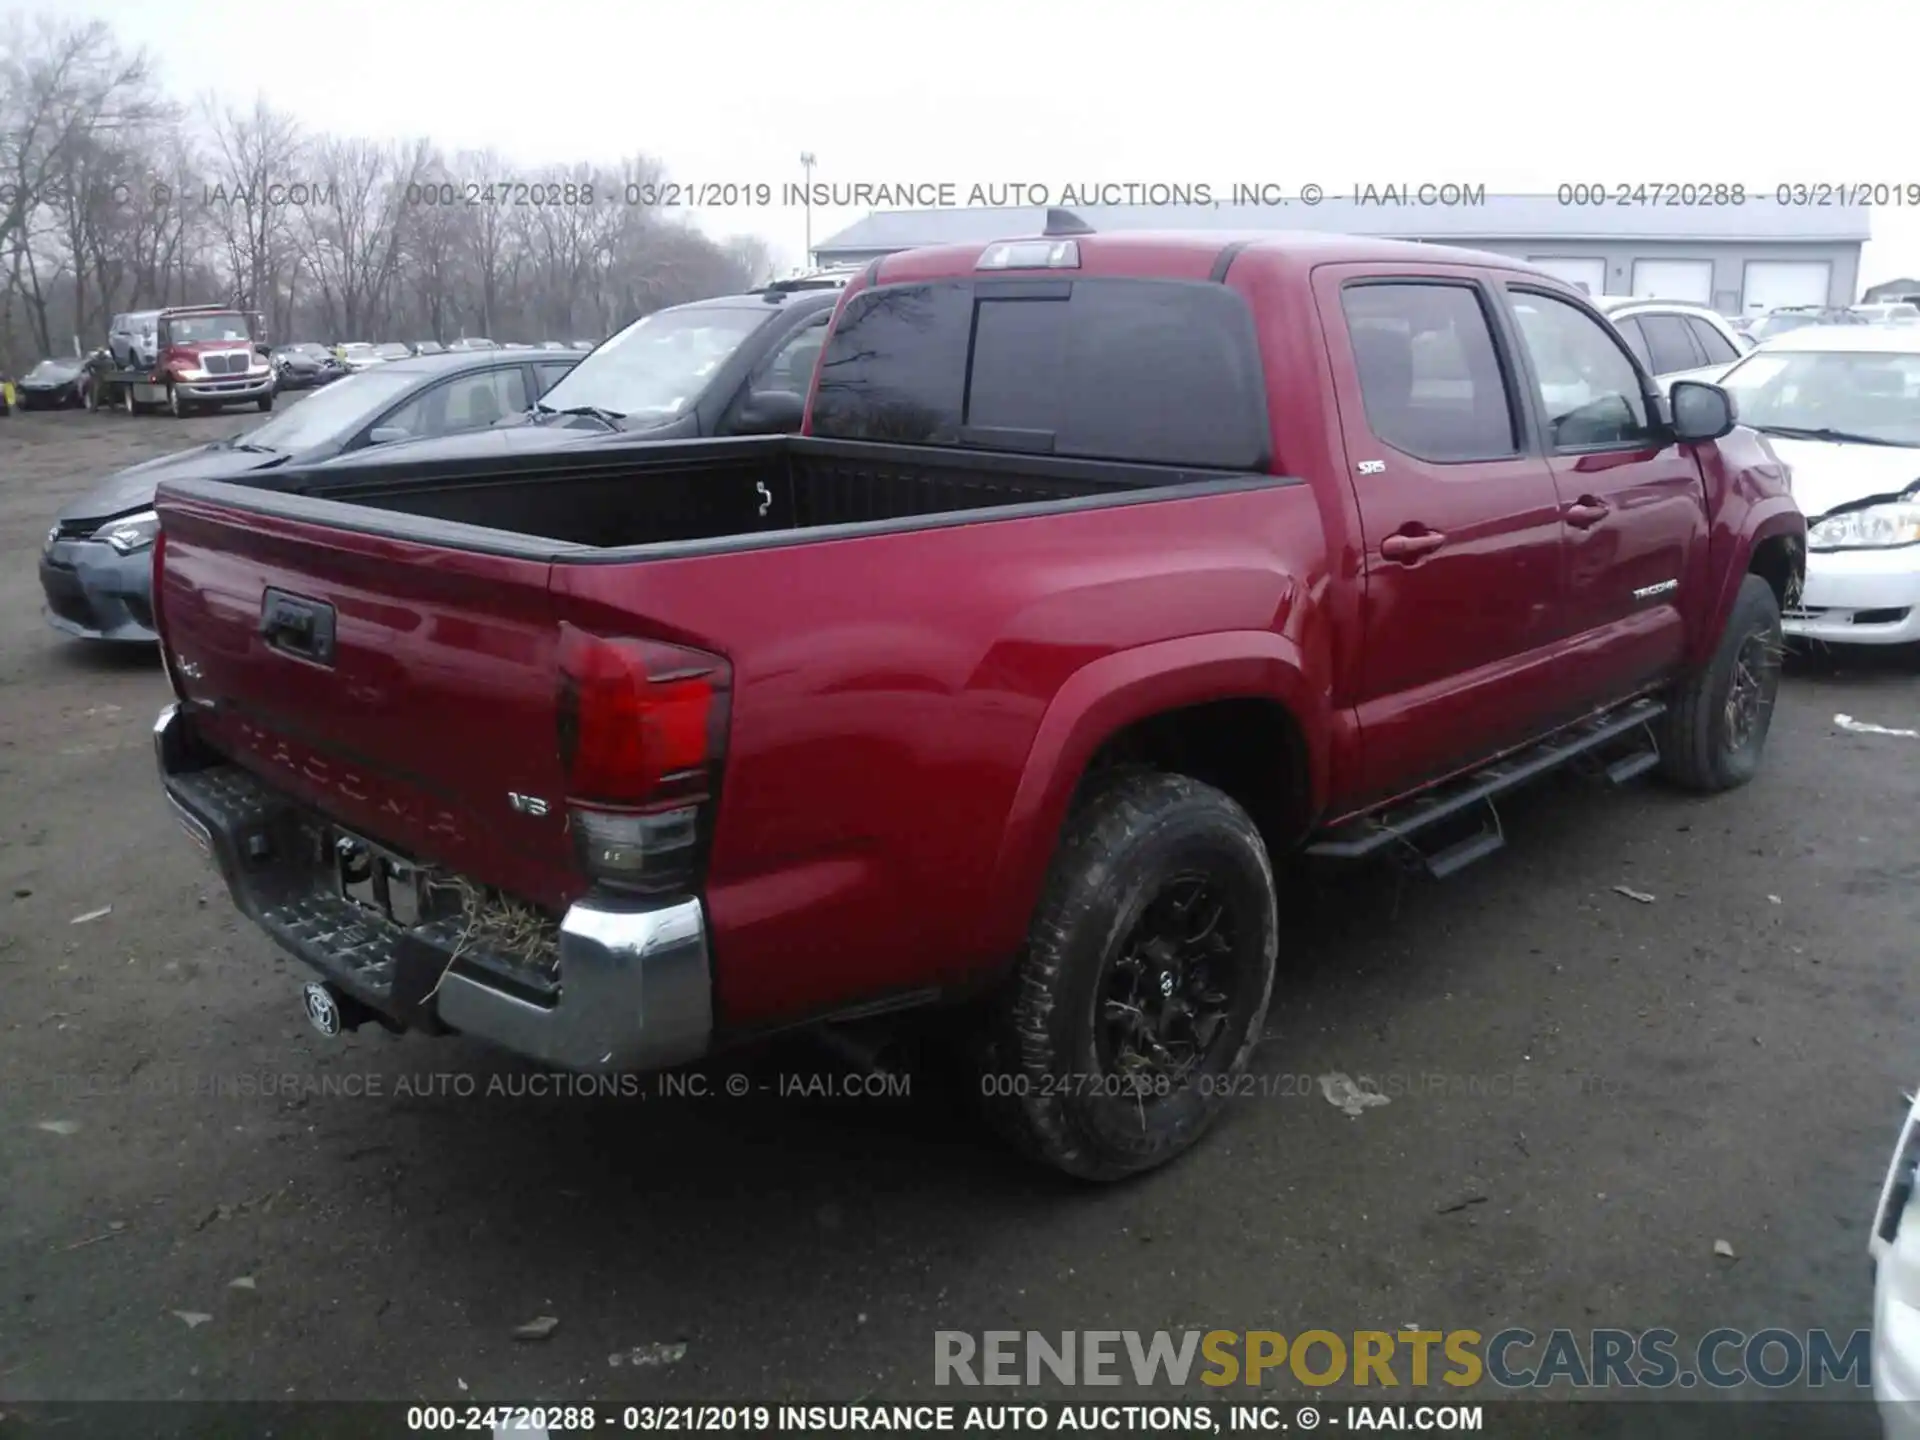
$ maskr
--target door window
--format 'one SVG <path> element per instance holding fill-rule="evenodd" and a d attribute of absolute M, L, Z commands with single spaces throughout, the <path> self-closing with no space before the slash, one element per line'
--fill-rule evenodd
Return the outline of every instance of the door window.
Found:
<path fill-rule="evenodd" d="M 1702 353 L 1696 348 L 1684 318 L 1673 314 L 1652 313 L 1639 317 L 1646 336 L 1652 358 L 1652 372 L 1658 376 L 1696 368 L 1705 363 Z"/>
<path fill-rule="evenodd" d="M 1412 456 L 1440 463 L 1506 458 L 1518 453 L 1514 418 L 1491 330 L 1476 288 L 1463 284 L 1369 283 L 1346 287 L 1342 299 L 1369 429 L 1382 441 Z"/>
<path fill-rule="evenodd" d="M 827 312 L 802 326 L 756 368 L 749 382 L 749 388 L 755 392 L 777 390 L 806 395 L 811 386 L 816 363 L 824 346 L 826 326 L 831 315 Z"/>
<path fill-rule="evenodd" d="M 431 389 L 378 422 L 381 428 L 394 427 L 404 429 L 410 438 L 425 438 L 484 427 L 528 408 L 524 375 L 518 366 L 464 375 Z"/>
<path fill-rule="evenodd" d="M 1516 290 L 1512 295 L 1513 310 L 1532 366 L 1535 389 L 1547 421 L 1549 441 L 1559 450 L 1648 444 L 1654 437 L 1638 375 L 1615 333 L 1574 304 L 1542 293 Z"/>
<path fill-rule="evenodd" d="M 536 379 L 542 395 L 549 389 L 572 368 L 572 366 L 549 362 L 535 365 Z"/>
<path fill-rule="evenodd" d="M 817 364 L 825 346 L 827 326 L 832 312 L 824 312 L 799 327 L 757 364 L 730 404 L 720 423 L 719 434 L 740 433 L 743 415 L 755 395 L 782 392 L 795 395 L 804 401 L 810 391 Z"/>
<path fill-rule="evenodd" d="M 1636 318 L 1629 317 L 1618 322 L 1616 327 L 1642 365 L 1651 373 L 1655 373 L 1651 353 L 1645 334 Z"/>
<path fill-rule="evenodd" d="M 1727 364 L 1739 358 L 1739 351 L 1708 321 L 1695 317 L 1686 317 L 1686 323 L 1708 364 Z"/>

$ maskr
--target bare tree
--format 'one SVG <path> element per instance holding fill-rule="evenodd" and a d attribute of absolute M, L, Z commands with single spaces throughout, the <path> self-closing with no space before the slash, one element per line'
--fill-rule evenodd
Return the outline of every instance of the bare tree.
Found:
<path fill-rule="evenodd" d="M 730 236 L 721 248 L 739 269 L 748 285 L 761 285 L 772 279 L 774 266 L 771 250 L 766 241 L 758 236 L 747 234 Z"/>
<path fill-rule="evenodd" d="M 323 141 L 316 160 L 321 197 L 301 212 L 306 223 L 302 249 L 319 286 L 323 315 L 343 335 L 356 336 L 369 327 L 385 307 L 398 276 L 411 207 L 407 204 L 408 186 L 416 186 L 430 155 L 425 142 L 389 146 L 361 138 Z"/>
<path fill-rule="evenodd" d="M 542 173 L 489 152 L 443 156 L 427 143 L 303 134 L 293 120 L 263 100 L 235 107 L 208 96 L 189 113 L 165 98 L 144 56 L 124 50 L 104 24 L 15 23 L 0 32 L 0 365 L 102 339 L 112 313 L 173 303 L 243 301 L 266 315 L 272 338 L 454 339 L 462 334 L 531 340 L 601 336 L 665 305 L 746 288 L 773 270 L 765 245 L 749 235 L 718 243 L 657 203 L 665 173 L 659 160 L 636 152 L 605 168 L 582 165 Z M 529 186 L 498 187 L 504 176 L 526 176 Z"/>
<path fill-rule="evenodd" d="M 46 239 L 47 209 L 55 205 L 65 212 L 62 241 L 71 247 L 76 214 L 98 205 L 86 188 L 101 183 L 100 169 L 115 143 L 164 118 L 165 105 L 154 89 L 152 67 L 144 51 L 125 52 L 105 22 L 73 23 L 44 18 L 31 27 L 16 16 L 0 44 L 0 254 L 9 257 L 9 288 L 0 306 L 0 347 L 10 340 L 15 295 L 31 294 L 34 336 L 43 350 L 50 342 L 46 284 L 61 270 L 76 284 L 80 271 L 67 259 L 21 253 Z"/>
<path fill-rule="evenodd" d="M 222 107 L 211 95 L 200 103 L 207 122 L 214 175 L 200 190 L 208 224 L 225 249 L 225 265 L 243 302 L 266 311 L 276 332 L 293 317 L 275 312 L 282 276 L 295 255 L 288 219 L 298 198 L 312 199 L 299 175 L 306 144 L 293 117 L 271 109 L 261 97 L 248 113 Z"/>

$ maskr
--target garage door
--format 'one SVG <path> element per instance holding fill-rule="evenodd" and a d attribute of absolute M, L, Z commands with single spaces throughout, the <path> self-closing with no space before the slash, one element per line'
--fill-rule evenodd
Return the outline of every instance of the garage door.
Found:
<path fill-rule="evenodd" d="M 1712 303 L 1713 262 L 1706 260 L 1634 260 L 1632 295 L 1639 297 L 1682 301 L 1704 305 Z"/>
<path fill-rule="evenodd" d="M 1745 314 L 1761 313 L 1782 306 L 1805 305 L 1823 306 L 1829 304 L 1830 264 L 1822 261 L 1748 261 L 1745 267 L 1742 306 Z"/>
<path fill-rule="evenodd" d="M 1596 297 L 1605 294 L 1606 263 L 1604 259 L 1577 257 L 1527 256 L 1529 263 L 1581 289 L 1586 294 Z"/>

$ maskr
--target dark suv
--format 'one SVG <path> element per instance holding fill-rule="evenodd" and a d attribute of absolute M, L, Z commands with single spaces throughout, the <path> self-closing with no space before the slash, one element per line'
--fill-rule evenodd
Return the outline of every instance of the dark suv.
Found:
<path fill-rule="evenodd" d="M 847 278 L 836 273 L 783 280 L 747 293 L 702 300 L 657 311 L 623 328 L 588 354 L 531 409 L 488 430 L 383 448 L 378 457 L 343 457 L 334 464 L 376 463 L 404 456 L 407 460 L 528 450 L 600 436 L 644 435 L 662 440 L 797 432 L 828 323 Z M 551 352 L 535 352 L 543 362 Z"/>

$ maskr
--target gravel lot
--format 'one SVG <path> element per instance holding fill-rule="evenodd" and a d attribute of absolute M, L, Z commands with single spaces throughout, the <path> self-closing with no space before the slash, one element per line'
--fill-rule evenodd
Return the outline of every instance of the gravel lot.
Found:
<path fill-rule="evenodd" d="M 0 419 L 0 1400 L 377 1398 L 437 1400 L 977 1398 L 932 1391 L 933 1331 L 943 1328 L 1477 1328 L 1857 1329 L 1870 1319 L 1866 1226 L 1915 1067 L 1914 936 L 1920 925 L 1920 741 L 1840 733 L 1833 715 L 1920 727 L 1920 663 L 1907 654 L 1794 666 L 1760 781 L 1718 801 L 1552 782 L 1508 808 L 1509 850 L 1442 886 L 1374 871 L 1302 898 L 1283 924 L 1285 945 L 1260 1086 L 1185 1163 L 1120 1188 L 1081 1191 L 1013 1162 L 972 1123 L 959 1087 L 916 1072 L 910 1099 L 833 1099 L 777 1093 L 812 1049 L 753 1057 L 748 1099 L 527 1095 L 531 1072 L 474 1044 L 363 1032 L 329 1044 L 300 1022 L 295 969 L 244 921 L 164 811 L 152 771 L 148 726 L 167 689 L 151 655 L 91 652 L 42 622 L 35 557 L 55 508 L 116 466 L 258 421 L 238 413 L 195 421 L 59 414 Z M 1312 1076 L 1370 1075 L 1392 1100 L 1351 1119 L 1318 1094 Z M 514 1328 L 542 1315 L 560 1320 L 544 1342 L 516 1342 Z"/>

